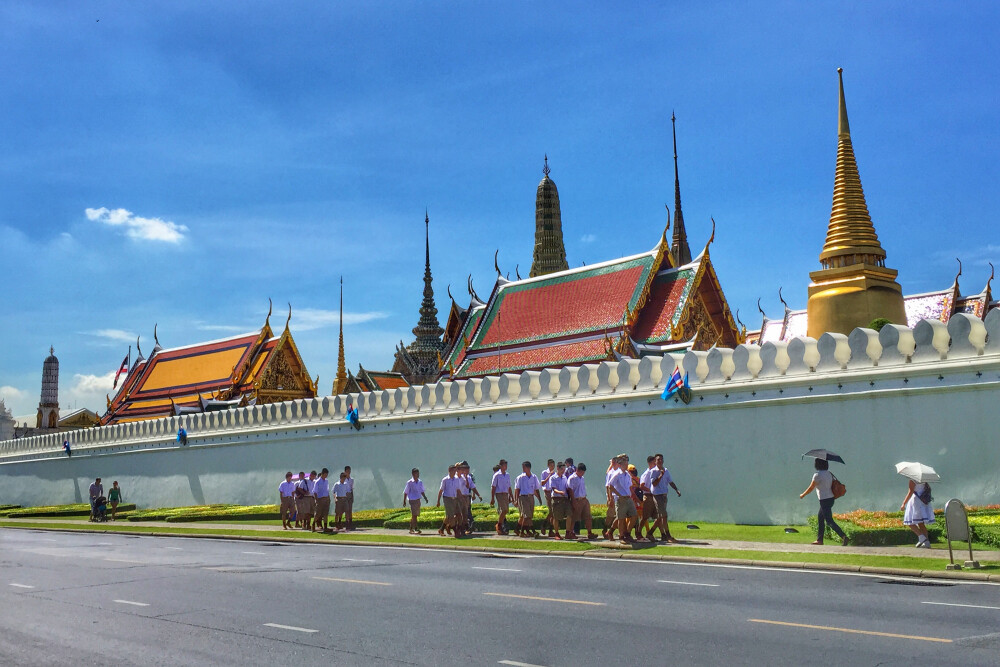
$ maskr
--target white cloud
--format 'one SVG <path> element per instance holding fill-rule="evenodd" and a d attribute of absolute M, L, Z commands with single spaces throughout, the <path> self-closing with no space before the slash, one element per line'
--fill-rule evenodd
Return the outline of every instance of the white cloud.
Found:
<path fill-rule="evenodd" d="M 128 210 L 120 208 L 111 210 L 102 207 L 97 209 L 91 208 L 85 209 L 85 214 L 89 220 L 124 229 L 127 236 L 131 239 L 171 243 L 178 243 L 185 238 L 185 234 L 189 231 L 185 225 L 163 220 L 159 218 L 148 218 L 137 216 Z"/>
<path fill-rule="evenodd" d="M 580 242 L 585 243 L 592 243 L 597 240 L 597 236 L 594 234 L 586 234 L 581 237 Z"/>
<path fill-rule="evenodd" d="M 9 405 L 27 397 L 27 391 L 18 389 L 12 386 L 0 386 L 0 397 Z"/>
<path fill-rule="evenodd" d="M 73 383 L 65 392 L 61 392 L 60 399 L 60 405 L 65 409 L 75 406 L 81 408 L 86 407 L 100 414 L 104 412 L 106 405 L 106 395 L 114 392 L 113 384 L 115 372 L 112 371 L 104 375 L 75 374 Z"/>
<path fill-rule="evenodd" d="M 101 329 L 87 332 L 89 335 L 104 339 L 108 341 L 117 343 L 119 342 L 130 343 L 136 339 L 136 335 L 130 332 L 118 329 Z"/>
<path fill-rule="evenodd" d="M 305 309 L 293 310 L 292 322 L 294 330 L 305 331 L 339 326 L 339 311 L 307 308 Z M 388 313 L 378 311 L 357 313 L 345 312 L 343 316 L 345 326 L 360 324 L 388 317 Z"/>

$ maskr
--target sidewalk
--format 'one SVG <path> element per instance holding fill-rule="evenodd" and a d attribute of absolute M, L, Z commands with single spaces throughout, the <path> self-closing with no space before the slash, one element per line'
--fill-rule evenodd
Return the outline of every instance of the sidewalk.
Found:
<path fill-rule="evenodd" d="M 948 558 L 947 546 L 939 544 L 931 549 L 920 549 L 910 546 L 864 547 L 844 546 L 831 542 L 821 547 L 808 544 L 715 540 L 680 539 L 677 545 L 660 543 L 629 546 L 599 538 L 588 543 L 596 548 L 611 549 L 647 554 L 668 555 L 671 549 L 682 547 L 701 549 L 719 549 L 754 552 L 836 554 L 866 556 L 900 556 L 937 559 Z M 236 530 L 259 532 L 263 536 L 309 539 L 314 533 L 302 530 L 284 530 L 281 526 L 247 523 L 145 521 L 141 522 L 108 522 L 107 528 L 116 527 L 126 529 L 130 527 L 163 528 L 193 528 L 225 534 Z M 78 523 L 82 526 L 94 526 L 85 520 L 56 518 L 3 519 L 11 523 L 42 524 L 57 524 Z M 382 528 L 361 528 L 341 534 L 347 537 L 354 535 L 379 535 L 389 537 L 409 536 L 408 531 Z M 556 542 L 547 538 L 537 539 L 519 538 L 513 535 L 499 536 L 493 533 L 477 533 L 473 537 L 480 539 L 535 543 Z M 1000 562 L 1000 550 L 975 550 L 974 559 L 984 563 Z M 435 531 L 424 531 L 421 537 L 438 538 L 445 545 L 460 545 L 463 541 L 448 537 L 439 537 Z M 956 562 L 963 562 L 969 555 L 963 542 L 961 546 L 953 545 Z"/>

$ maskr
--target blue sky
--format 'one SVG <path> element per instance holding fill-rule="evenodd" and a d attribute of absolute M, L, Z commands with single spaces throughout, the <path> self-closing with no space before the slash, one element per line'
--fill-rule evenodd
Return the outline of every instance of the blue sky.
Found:
<path fill-rule="evenodd" d="M 310 371 L 328 392 L 336 367 L 337 280 L 345 276 L 348 364 L 387 368 L 398 340 L 410 341 L 421 297 L 424 208 L 430 210 L 432 269 L 442 320 L 447 311 L 446 285 L 461 299 L 470 272 L 481 295 L 491 290 L 495 249 L 504 271 L 530 267 L 535 191 L 546 152 L 560 193 L 567 255 L 572 266 L 640 252 L 654 245 L 665 222 L 664 203 L 673 203 L 669 113 L 677 112 L 683 207 L 693 249 L 705 244 L 713 215 L 719 227 L 711 253 L 729 302 L 752 328 L 759 322 L 755 300 L 777 315 L 779 286 L 793 307 L 805 307 L 808 272 L 817 269 L 831 202 L 836 145 L 836 67 L 843 67 L 855 151 L 875 226 L 906 293 L 944 288 L 955 278 L 955 256 L 964 259 L 963 292 L 979 292 L 1000 252 L 994 218 L 1000 206 L 996 152 L 1000 145 L 997 5 L 987 3 L 673 3 L 625 9 L 601 3 L 5 2 L 0 8 L 0 257 L 4 280 L 0 327 L 0 394 L 18 415 L 37 406 L 42 362 L 52 344 L 61 360 L 61 403 L 102 410 L 108 378 L 138 334 L 149 352 L 154 322 L 167 348 L 258 328 L 270 298 L 293 306 L 292 329 Z"/>

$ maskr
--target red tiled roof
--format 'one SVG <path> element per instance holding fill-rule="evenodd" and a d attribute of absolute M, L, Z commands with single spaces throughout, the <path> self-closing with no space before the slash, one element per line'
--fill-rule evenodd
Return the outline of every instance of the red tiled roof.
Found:
<path fill-rule="evenodd" d="M 548 345 L 534 348 L 517 350 L 500 354 L 489 354 L 464 362 L 455 377 L 461 378 L 548 367 L 579 364 L 608 358 L 603 337 L 590 340 Z"/>
<path fill-rule="evenodd" d="M 635 308 L 650 271 L 655 269 L 656 252 L 595 266 L 556 273 L 548 276 L 505 284 L 498 289 L 470 346 L 470 351 L 487 350 L 494 346 L 527 343 L 591 332 L 605 331 L 621 323 L 628 308 Z"/>
<path fill-rule="evenodd" d="M 384 390 L 409 387 L 410 386 L 406 379 L 400 374 L 366 371 L 368 376 L 378 386 L 368 389 L 372 391 Z"/>
<path fill-rule="evenodd" d="M 680 269 L 673 269 L 661 272 L 655 278 L 647 301 L 640 314 L 632 333 L 633 340 L 645 344 L 662 343 L 671 340 L 673 327 L 678 323 L 685 302 L 690 292 L 697 270 L 697 266 L 687 266 Z"/>

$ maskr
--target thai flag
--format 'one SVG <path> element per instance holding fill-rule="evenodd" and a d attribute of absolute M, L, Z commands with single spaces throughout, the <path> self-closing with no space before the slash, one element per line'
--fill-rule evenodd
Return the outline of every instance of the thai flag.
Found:
<path fill-rule="evenodd" d="M 116 372 L 114 381 L 113 388 L 116 388 L 119 378 L 123 373 L 127 376 L 129 370 L 130 364 L 130 353 L 131 349 L 129 346 L 129 351 L 126 356 L 123 360 L 121 365 L 117 372 Z"/>
<path fill-rule="evenodd" d="M 675 393 L 688 386 L 688 375 L 686 372 L 682 378 L 679 367 L 676 367 L 661 396 L 662 400 L 669 400 Z"/>

